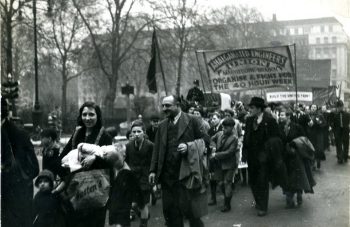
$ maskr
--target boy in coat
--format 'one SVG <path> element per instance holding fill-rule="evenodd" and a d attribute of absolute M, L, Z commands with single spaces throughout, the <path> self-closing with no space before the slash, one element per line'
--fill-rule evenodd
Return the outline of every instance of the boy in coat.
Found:
<path fill-rule="evenodd" d="M 220 184 L 222 185 L 223 191 L 225 197 L 223 209 L 222 207 L 221 212 L 227 212 L 231 210 L 231 200 L 233 191 L 232 187 L 233 181 L 233 176 L 234 172 L 237 167 L 236 153 L 239 151 L 238 146 L 238 138 L 234 134 L 233 130 L 235 125 L 235 121 L 231 118 L 225 118 L 222 124 L 224 129 L 216 134 L 211 138 L 211 145 L 212 151 L 210 159 L 210 163 L 217 163 L 217 168 L 215 172 L 216 177 L 220 180 Z"/>

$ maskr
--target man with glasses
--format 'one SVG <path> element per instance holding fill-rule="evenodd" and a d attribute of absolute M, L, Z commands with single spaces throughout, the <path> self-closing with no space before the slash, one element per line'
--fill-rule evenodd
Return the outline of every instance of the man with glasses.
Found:
<path fill-rule="evenodd" d="M 204 187 L 189 190 L 180 180 L 180 173 L 183 167 L 182 162 L 189 157 L 193 155 L 189 148 L 193 142 L 203 139 L 209 143 L 209 138 L 203 129 L 199 119 L 181 111 L 181 99 L 175 96 L 166 96 L 162 102 L 162 109 L 167 119 L 160 123 L 155 139 L 154 149 L 153 152 L 149 179 L 152 184 L 158 182 L 162 185 L 163 213 L 168 227 L 184 227 L 183 218 L 185 215 L 188 219 L 191 227 L 202 227 L 204 225 L 200 217 L 207 214 L 207 199 L 206 192 L 202 190 Z"/>

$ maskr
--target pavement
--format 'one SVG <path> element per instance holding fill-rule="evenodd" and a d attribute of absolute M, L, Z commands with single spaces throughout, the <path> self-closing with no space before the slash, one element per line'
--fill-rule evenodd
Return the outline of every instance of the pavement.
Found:
<path fill-rule="evenodd" d="M 314 171 L 314 176 L 316 180 L 317 184 L 314 188 L 315 194 L 303 194 L 303 203 L 300 208 L 290 209 L 285 209 L 285 197 L 283 196 L 281 188 L 271 189 L 270 195 L 268 215 L 264 217 L 258 217 L 255 210 L 251 205 L 253 199 L 249 186 L 245 187 L 238 185 L 235 190 L 231 204 L 232 210 L 226 214 L 219 211 L 223 202 L 223 196 L 219 193 L 219 198 L 218 205 L 214 207 L 209 207 L 209 214 L 202 218 L 206 227 L 312 227 L 324 227 L 328 226 L 341 227 L 346 227 L 350 226 L 350 213 L 349 209 L 350 203 L 350 163 L 339 165 L 336 158 L 335 148 L 331 146 L 331 152 L 326 152 L 327 160 L 322 162 L 321 169 Z M 161 201 L 158 201 L 156 205 L 151 207 L 151 217 L 148 226 L 153 227 L 164 226 L 164 220 L 161 209 Z M 139 226 L 139 219 L 132 222 L 132 227 Z M 189 226 L 188 222 L 185 222 L 185 227 Z"/>

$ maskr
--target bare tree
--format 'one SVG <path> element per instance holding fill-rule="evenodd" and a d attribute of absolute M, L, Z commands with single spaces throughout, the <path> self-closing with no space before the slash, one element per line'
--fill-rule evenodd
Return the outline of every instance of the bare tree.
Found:
<path fill-rule="evenodd" d="M 20 1 L 10 0 L 0 1 L 1 28 L 1 54 L 3 61 L 1 62 L 2 66 L 6 71 L 2 70 L 2 77 L 4 76 L 3 72 L 6 72 L 6 75 L 13 74 L 13 29 L 16 25 L 16 15 L 20 21 L 22 15 L 22 11 L 23 7 L 29 4 L 33 0 L 24 0 Z M 6 53 L 4 56 L 4 52 Z"/>
<path fill-rule="evenodd" d="M 121 67 L 125 61 L 129 59 L 132 54 L 132 49 L 140 34 L 151 22 L 148 17 L 144 14 L 139 13 L 136 18 L 131 12 L 137 0 L 111 0 L 97 1 L 88 6 L 83 6 L 80 1 L 73 0 L 74 5 L 83 21 L 85 26 L 88 30 L 92 45 L 96 53 L 99 65 L 99 67 L 108 80 L 108 90 L 104 102 L 107 114 L 109 116 L 113 113 L 114 101 L 116 97 L 117 85 L 118 80 L 119 80 Z M 98 14 L 108 15 L 109 19 L 104 23 L 105 31 L 103 31 L 99 25 L 103 23 L 103 20 L 96 15 L 92 10 L 101 9 Z M 103 36 L 98 36 L 99 33 L 104 33 Z"/>
<path fill-rule="evenodd" d="M 185 61 L 186 52 L 194 49 L 194 44 L 198 37 L 195 31 L 195 26 L 199 17 L 197 1 L 195 0 L 182 0 L 176 1 L 166 0 L 164 1 L 150 1 L 151 4 L 157 17 L 162 18 L 166 18 L 162 20 L 162 21 L 167 31 L 163 33 L 163 39 L 167 40 L 167 45 L 172 46 L 167 49 L 174 59 L 176 75 L 176 94 L 180 96 L 181 88 L 181 84 L 183 75 L 184 59 Z"/>
<path fill-rule="evenodd" d="M 64 127 L 67 113 L 67 87 L 69 82 L 73 79 L 84 74 L 85 72 L 94 68 L 94 66 L 82 68 L 78 66 L 78 59 L 80 56 L 80 44 L 83 38 L 81 33 L 82 31 L 83 25 L 77 10 L 70 4 L 64 0 L 56 1 L 52 6 L 52 11 L 50 17 L 50 24 L 48 28 L 45 28 L 49 31 L 47 37 L 49 44 L 53 47 L 47 49 L 55 60 L 61 75 L 61 102 L 63 125 Z"/>
<path fill-rule="evenodd" d="M 269 22 L 265 22 L 263 16 L 256 8 L 252 8 L 245 6 L 235 6 L 231 5 L 218 9 L 212 10 L 210 14 L 204 19 L 206 24 L 211 25 L 212 29 L 216 29 L 214 35 L 218 48 L 228 49 L 231 48 L 243 48 L 265 46 L 272 40 L 272 29 L 274 24 Z"/>

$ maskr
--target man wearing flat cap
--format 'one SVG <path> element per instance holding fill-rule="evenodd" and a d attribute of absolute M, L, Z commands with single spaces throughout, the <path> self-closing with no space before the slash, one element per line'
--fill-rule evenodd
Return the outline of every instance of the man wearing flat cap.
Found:
<path fill-rule="evenodd" d="M 203 105 L 204 103 L 204 96 L 203 92 L 199 87 L 199 80 L 195 80 L 193 81 L 194 87 L 189 90 L 186 98 L 187 100 L 188 101 L 196 104 L 197 106 L 198 104 Z"/>
<path fill-rule="evenodd" d="M 342 101 L 338 100 L 336 104 L 336 111 L 331 117 L 331 121 L 332 129 L 334 133 L 338 163 L 341 164 L 348 161 L 349 149 L 349 130 L 350 118 L 350 114 L 344 111 L 344 105 Z"/>
<path fill-rule="evenodd" d="M 264 99 L 257 97 L 253 97 L 249 104 L 251 116 L 246 119 L 246 128 L 243 142 L 242 161 L 248 163 L 248 170 L 249 182 L 255 202 L 255 207 L 258 211 L 257 216 L 264 216 L 267 214 L 269 193 L 268 165 L 269 153 L 265 148 L 265 144 L 271 137 L 279 137 L 279 129 L 276 120 L 269 114 L 264 111 L 266 107 Z"/>

